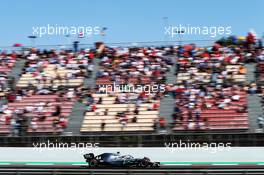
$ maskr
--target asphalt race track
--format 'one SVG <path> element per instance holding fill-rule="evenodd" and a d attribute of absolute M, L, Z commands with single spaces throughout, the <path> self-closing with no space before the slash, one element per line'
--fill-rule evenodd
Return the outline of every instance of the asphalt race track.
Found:
<path fill-rule="evenodd" d="M 162 166 L 157 169 L 102 169 L 90 169 L 85 166 L 59 165 L 53 165 L 55 166 L 47 165 L 43 166 L 37 165 L 30 166 L 20 165 L 12 166 L 0 166 L 0 174 L 10 175 L 15 174 L 23 175 L 34 174 L 40 175 L 41 174 L 72 174 L 79 175 L 83 174 L 90 175 L 88 174 L 95 175 L 127 175 L 125 174 L 134 175 L 264 175 L 264 166 L 254 166 L 250 165 L 236 166 L 209 166 L 205 165 L 188 167 L 190 166 Z"/>
<path fill-rule="evenodd" d="M 67 149 L 45 149 L 23 148 L 0 148 L 0 175 L 19 174 L 19 175 L 52 174 L 67 174 L 76 175 L 80 174 L 107 175 L 155 175 L 231 175 L 264 175 L 264 169 L 263 148 L 233 148 L 229 151 L 223 151 L 215 153 L 211 153 L 207 151 L 199 150 L 192 150 L 188 149 L 183 151 L 176 150 L 173 152 L 160 148 L 103 148 L 93 151 L 96 155 L 105 152 L 113 152 L 120 151 L 124 154 L 130 154 L 136 157 L 149 156 L 151 160 L 161 162 L 161 167 L 157 169 L 89 169 L 84 161 L 83 156 L 84 153 L 90 152 L 89 150 Z"/>

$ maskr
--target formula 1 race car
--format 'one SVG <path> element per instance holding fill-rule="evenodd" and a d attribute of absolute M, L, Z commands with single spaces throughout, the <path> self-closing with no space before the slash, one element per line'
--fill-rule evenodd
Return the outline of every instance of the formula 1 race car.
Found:
<path fill-rule="evenodd" d="M 160 164 L 159 162 L 151 162 L 149 158 L 145 157 L 141 158 L 134 158 L 133 156 L 129 155 L 121 155 L 118 153 L 104 153 L 96 156 L 92 153 L 87 153 L 89 154 L 85 154 L 84 157 L 90 168 L 108 167 L 131 168 L 157 168 L 161 165 Z"/>

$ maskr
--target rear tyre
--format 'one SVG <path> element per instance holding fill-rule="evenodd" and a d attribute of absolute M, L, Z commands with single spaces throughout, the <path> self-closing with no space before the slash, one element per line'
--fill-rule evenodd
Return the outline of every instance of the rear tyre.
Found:
<path fill-rule="evenodd" d="M 89 166 L 90 168 L 94 168 L 98 167 L 98 161 L 96 159 L 92 159 L 91 161 L 90 159 Z"/>

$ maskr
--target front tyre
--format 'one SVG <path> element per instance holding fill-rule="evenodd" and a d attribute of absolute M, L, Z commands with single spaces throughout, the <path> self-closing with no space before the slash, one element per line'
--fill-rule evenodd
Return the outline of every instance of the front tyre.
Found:
<path fill-rule="evenodd" d="M 140 167 L 146 168 L 149 167 L 150 163 L 150 159 L 146 157 L 145 157 L 140 161 L 139 166 Z"/>
<path fill-rule="evenodd" d="M 158 162 L 154 162 L 153 164 L 152 162 L 151 168 L 155 168 L 153 169 L 158 168 L 160 167 L 160 163 Z"/>

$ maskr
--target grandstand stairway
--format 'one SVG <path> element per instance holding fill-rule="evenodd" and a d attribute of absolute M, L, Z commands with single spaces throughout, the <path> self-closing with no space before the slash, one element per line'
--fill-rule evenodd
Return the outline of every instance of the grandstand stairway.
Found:
<path fill-rule="evenodd" d="M 173 122 L 172 117 L 173 112 L 174 108 L 175 100 L 172 96 L 166 96 L 162 98 L 160 102 L 159 114 L 161 117 L 165 117 L 167 121 L 168 126 Z"/>
<path fill-rule="evenodd" d="M 161 117 L 165 117 L 167 121 L 168 125 L 168 126 L 173 122 L 171 117 L 173 113 L 174 108 L 175 100 L 172 96 L 168 95 L 168 96 L 163 97 L 160 102 L 160 104 L 159 113 Z M 170 70 L 166 75 L 167 79 L 166 83 L 169 84 L 174 84 L 176 82 L 175 69 L 176 57 L 174 56 L 167 56 L 172 59 L 174 64 L 171 68 Z"/>
<path fill-rule="evenodd" d="M 18 82 L 20 75 L 24 66 L 26 61 L 22 59 L 18 59 L 15 64 L 15 65 L 12 70 L 9 74 L 9 78 L 10 77 L 14 78 L 15 84 Z"/>
<path fill-rule="evenodd" d="M 254 94 L 252 95 L 248 94 L 248 108 L 249 120 L 249 124 L 252 131 L 256 131 L 257 127 L 258 128 L 257 124 L 257 120 L 258 116 L 263 116 L 263 112 L 261 102 L 261 97 L 258 96 L 258 94 Z"/>
<path fill-rule="evenodd" d="M 94 69 L 92 75 L 93 76 L 89 78 L 85 78 L 84 83 L 84 87 L 89 87 L 94 88 L 95 86 L 96 73 L 97 73 L 99 66 L 100 59 L 96 58 L 94 58 Z"/>
<path fill-rule="evenodd" d="M 168 71 L 166 75 L 167 81 L 166 80 L 167 84 L 174 84 L 176 81 L 175 70 L 176 70 L 175 66 L 176 60 L 176 56 L 166 56 L 169 58 L 173 61 L 174 64 L 171 68 L 169 72 Z"/>
<path fill-rule="evenodd" d="M 249 63 L 251 64 L 246 64 L 245 67 L 247 68 L 247 72 L 246 77 L 247 83 L 255 82 L 256 79 L 255 74 L 256 68 L 256 64 L 254 63 Z"/>
<path fill-rule="evenodd" d="M 77 101 L 74 105 L 73 110 L 71 116 L 71 118 L 69 118 L 69 124 L 67 128 L 64 130 L 65 134 L 80 134 L 80 129 L 82 125 L 84 118 L 85 111 L 86 109 L 86 105 Z M 90 78 L 85 78 L 84 81 L 84 87 L 94 88 L 95 86 L 96 73 L 97 73 L 99 65 L 100 60 L 96 58 L 94 60 L 94 69 Z"/>
<path fill-rule="evenodd" d="M 255 131 L 258 127 L 257 126 L 257 120 L 258 116 L 262 116 L 263 114 L 263 112 L 261 102 L 261 96 L 260 98 L 258 94 L 248 94 L 248 107 L 249 123 L 251 130 L 251 131 Z M 247 72 L 246 79 L 247 77 L 247 83 L 250 83 L 255 82 L 256 79 L 255 74 L 255 69 L 256 65 L 253 63 L 249 64 L 246 64 Z"/>
<path fill-rule="evenodd" d="M 69 118 L 69 124 L 65 130 L 64 129 L 64 134 L 70 134 L 68 135 L 74 134 L 72 135 L 80 134 L 80 129 L 84 118 L 85 108 L 85 104 L 82 103 L 78 101 L 76 101 L 73 107 L 72 113 L 71 114 Z"/>

